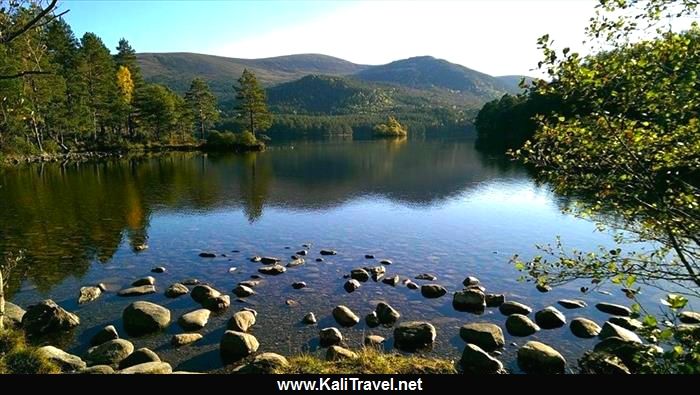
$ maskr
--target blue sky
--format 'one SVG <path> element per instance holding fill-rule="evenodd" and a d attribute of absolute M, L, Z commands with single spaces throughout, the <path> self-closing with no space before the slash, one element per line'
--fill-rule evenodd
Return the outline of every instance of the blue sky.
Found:
<path fill-rule="evenodd" d="M 321 53 L 365 64 L 381 64 L 411 56 L 432 55 L 494 75 L 521 74 L 534 75 L 533 69 L 541 56 L 536 47 L 536 39 L 545 32 L 574 50 L 582 40 L 584 28 L 593 11 L 594 0 L 524 0 L 396 1 L 180 1 L 162 0 L 154 1 L 64 0 L 59 7 L 71 10 L 65 17 L 79 37 L 89 30 L 99 35 L 111 50 L 121 37 L 126 37 L 138 52 L 194 52 L 234 57 L 255 58 L 301 53 Z"/>

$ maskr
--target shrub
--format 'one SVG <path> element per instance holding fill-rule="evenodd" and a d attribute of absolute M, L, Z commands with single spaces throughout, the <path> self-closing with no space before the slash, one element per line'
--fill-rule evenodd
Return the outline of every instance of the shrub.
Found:
<path fill-rule="evenodd" d="M 399 123 L 397 119 L 391 116 L 389 116 L 387 123 L 379 124 L 374 127 L 374 131 L 375 135 L 385 137 L 398 137 L 407 135 L 407 128 Z"/>
<path fill-rule="evenodd" d="M 20 348 L 8 354 L 0 360 L 0 373 L 13 374 L 55 374 L 60 373 L 60 368 L 49 360 L 42 354 L 33 348 Z"/>
<path fill-rule="evenodd" d="M 0 358 L 14 351 L 25 347 L 25 340 L 23 332 L 7 329 L 0 331 Z"/>

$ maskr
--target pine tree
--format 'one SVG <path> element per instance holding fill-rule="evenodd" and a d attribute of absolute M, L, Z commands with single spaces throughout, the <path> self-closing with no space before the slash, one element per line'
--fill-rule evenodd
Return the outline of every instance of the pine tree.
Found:
<path fill-rule="evenodd" d="M 236 108 L 238 115 L 248 126 L 248 131 L 254 134 L 267 130 L 271 126 L 272 120 L 271 115 L 268 110 L 266 100 L 266 93 L 257 80 L 254 74 L 245 68 L 242 75 L 238 80 L 238 86 L 233 86 L 236 93 Z"/>
<path fill-rule="evenodd" d="M 219 112 L 217 106 L 217 99 L 210 90 L 206 82 L 201 78 L 194 78 L 188 91 L 185 95 L 185 99 L 188 107 L 194 119 L 195 125 L 200 134 L 200 139 L 205 139 L 205 134 L 207 130 L 213 127 L 214 123 L 219 120 Z"/>
<path fill-rule="evenodd" d="M 140 68 L 136 56 L 136 52 L 125 38 L 120 38 L 117 48 L 117 53 L 114 57 L 115 62 L 118 67 L 123 66 L 128 68 L 135 86 L 140 87 L 144 83 Z"/>
<path fill-rule="evenodd" d="M 80 53 L 84 61 L 79 71 L 86 84 L 87 92 L 89 96 L 89 105 L 91 112 L 94 136 L 94 140 L 98 140 L 98 133 L 105 133 L 112 120 L 112 115 L 110 111 L 114 106 L 117 99 L 116 74 L 115 64 L 108 50 L 100 38 L 92 33 L 86 33 L 81 40 L 81 49 Z"/>
<path fill-rule="evenodd" d="M 173 131 L 171 130 L 177 126 L 177 95 L 165 86 L 157 84 L 148 84 L 144 86 L 142 94 L 139 101 L 139 111 L 144 125 L 154 134 L 155 140 L 161 141 L 164 133 Z"/>

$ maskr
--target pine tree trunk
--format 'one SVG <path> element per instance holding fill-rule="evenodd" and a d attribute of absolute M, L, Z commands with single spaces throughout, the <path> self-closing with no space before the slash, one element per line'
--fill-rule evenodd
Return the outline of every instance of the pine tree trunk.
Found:
<path fill-rule="evenodd" d="M 253 116 L 253 112 L 252 109 L 249 113 L 250 125 L 250 132 L 255 136 L 254 120 Z"/>

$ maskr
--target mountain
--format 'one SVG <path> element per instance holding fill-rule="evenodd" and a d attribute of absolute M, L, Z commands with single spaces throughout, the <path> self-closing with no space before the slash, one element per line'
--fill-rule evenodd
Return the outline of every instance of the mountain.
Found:
<path fill-rule="evenodd" d="M 145 79 L 150 82 L 165 84 L 179 93 L 186 91 L 192 79 L 199 76 L 207 80 L 214 93 L 219 97 L 225 100 L 233 97 L 232 85 L 246 67 L 254 72 L 263 85 L 269 86 L 298 79 L 309 74 L 320 74 L 334 76 L 352 74 L 369 67 L 352 63 L 341 59 L 319 54 L 303 54 L 257 59 L 242 59 L 192 53 L 138 53 L 137 58 Z"/>
<path fill-rule="evenodd" d="M 356 73 L 354 77 L 365 81 L 386 83 L 423 90 L 441 90 L 457 96 L 461 96 L 468 100 L 486 101 L 498 98 L 505 93 L 516 93 L 519 89 L 507 79 L 501 79 L 468 68 L 463 66 L 429 56 L 420 56 L 396 61 L 383 65 L 369 67 Z"/>
<path fill-rule="evenodd" d="M 529 84 L 535 80 L 530 77 L 526 77 L 519 75 L 509 75 L 505 76 L 497 76 L 496 78 L 511 88 L 511 93 L 518 93 L 522 89 L 518 86 L 524 77 L 526 84 Z"/>

